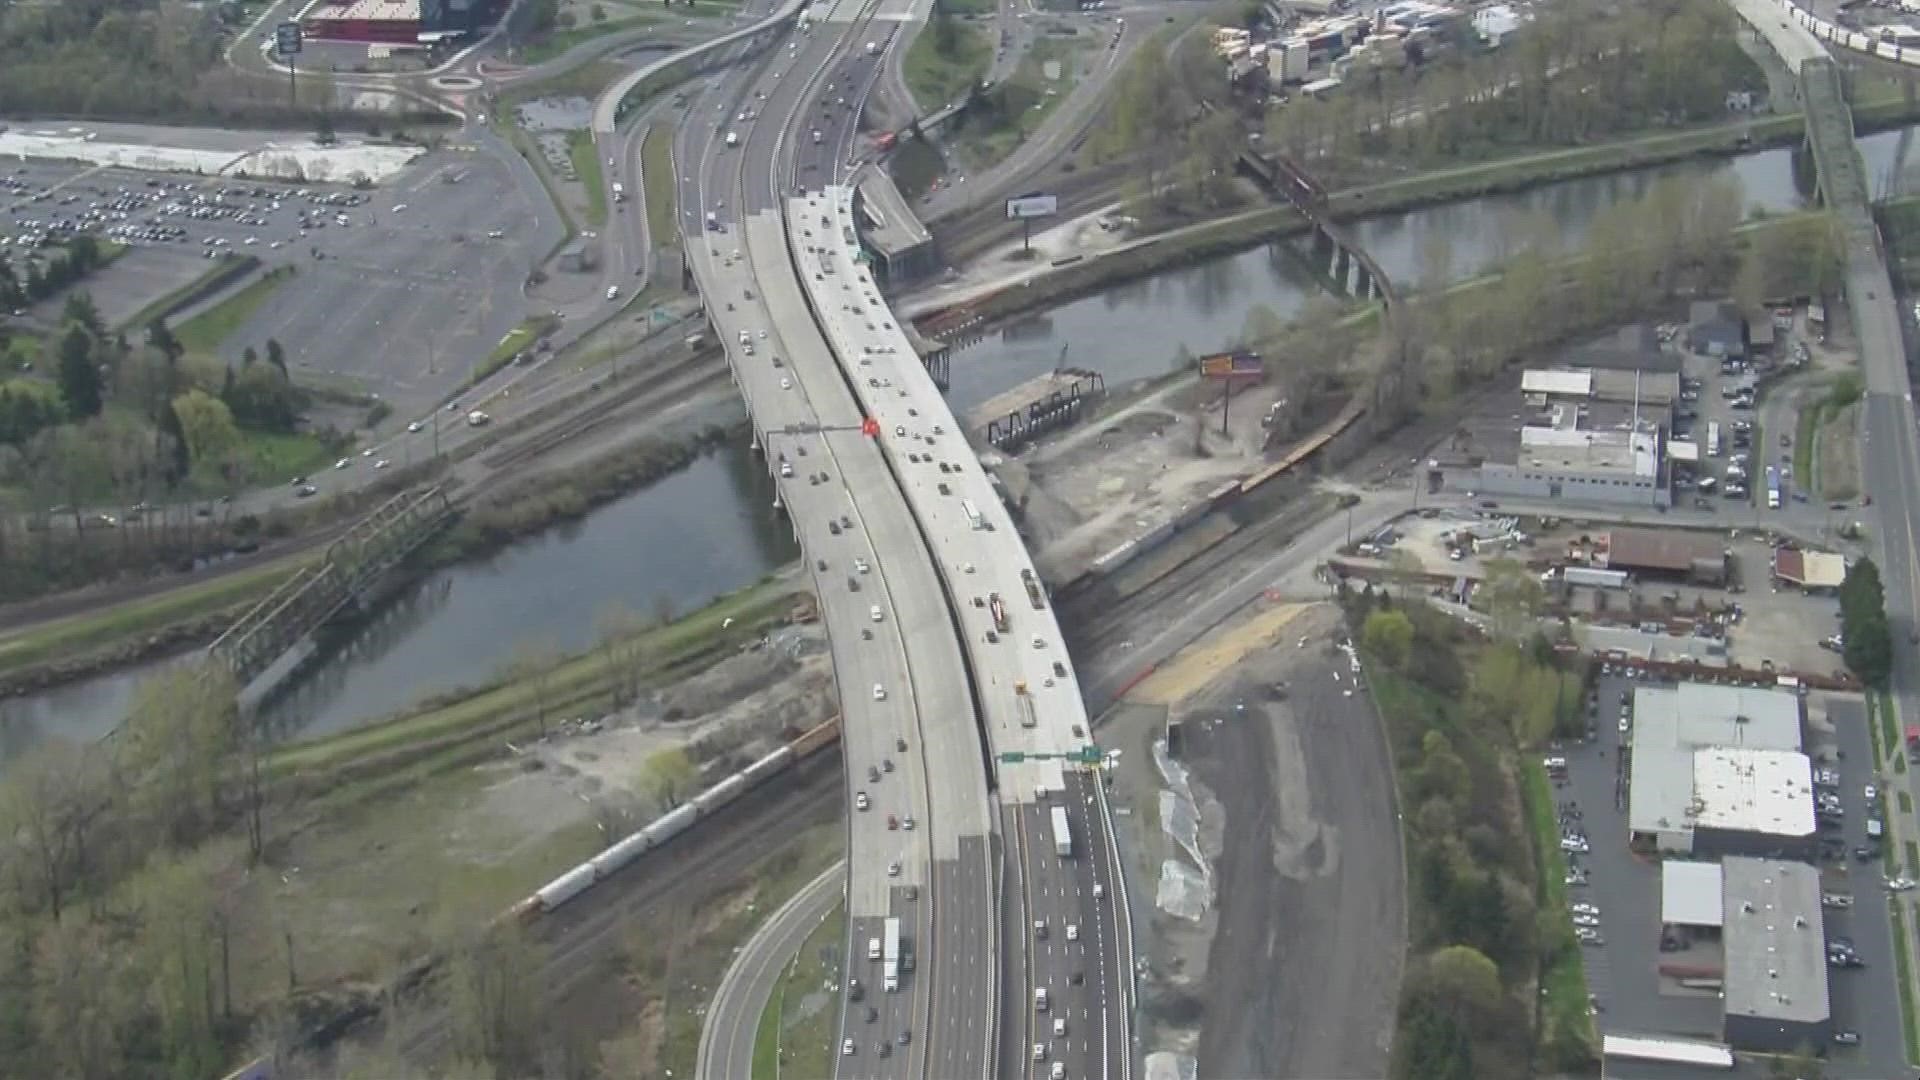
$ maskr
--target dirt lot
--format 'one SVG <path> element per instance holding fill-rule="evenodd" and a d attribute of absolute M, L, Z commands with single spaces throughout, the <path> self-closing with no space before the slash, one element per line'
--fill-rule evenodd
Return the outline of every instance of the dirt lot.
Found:
<path fill-rule="evenodd" d="M 1267 432 L 1261 421 L 1283 389 L 1274 384 L 1235 388 L 1228 433 L 1220 432 L 1221 387 L 1214 383 L 1189 380 L 1149 391 L 1136 401 L 1120 403 L 1086 423 L 1042 441 L 1021 456 L 995 467 L 1015 501 L 1025 503 L 1023 527 L 1044 576 L 1058 580 L 1072 575 L 1093 559 L 1173 518 L 1182 508 L 1198 502 L 1226 481 L 1246 475 L 1264 464 Z"/>
<path fill-rule="evenodd" d="M 1262 610 L 1200 642 L 1141 684 L 1116 713 L 1107 736 L 1125 753 L 1119 782 L 1131 886 L 1148 913 L 1140 944 L 1150 972 L 1142 981 L 1147 1050 L 1198 1055 L 1201 1075 L 1321 1078 L 1384 1076 L 1404 951 L 1404 882 L 1391 772 L 1376 716 L 1365 693 L 1355 691 L 1346 658 L 1332 647 L 1339 634 L 1338 613 L 1326 605 L 1284 605 Z M 1200 919 L 1182 918 L 1152 905 L 1164 859 L 1192 860 L 1161 828 L 1171 801 L 1153 766 L 1149 742 L 1169 717 L 1181 723 L 1183 745 L 1178 764 L 1190 770 L 1198 839 L 1213 905 Z"/>
<path fill-rule="evenodd" d="M 822 632 L 816 625 L 785 628 L 761 647 L 742 652 L 595 725 L 557 717 L 549 737 L 474 769 L 428 780 L 405 793 L 299 825 L 279 822 L 271 830 L 283 837 L 269 860 L 278 873 L 257 873 L 233 882 L 239 920 L 235 954 L 275 958 L 236 972 L 242 1002 L 267 997 L 285 985 L 281 926 L 294 926 L 297 968 L 303 985 L 361 984 L 386 978 L 398 962 L 419 952 L 439 925 L 484 920 L 600 848 L 603 822 L 622 832 L 651 819 L 658 807 L 644 788 L 642 764 L 658 750 L 687 745 L 697 762 L 765 748 L 784 726 L 816 724 L 832 711 L 832 680 Z"/>

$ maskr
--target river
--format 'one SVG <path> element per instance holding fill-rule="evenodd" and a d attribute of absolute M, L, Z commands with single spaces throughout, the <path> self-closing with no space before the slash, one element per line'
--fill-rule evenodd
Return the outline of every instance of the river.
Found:
<path fill-rule="evenodd" d="M 404 593 L 379 618 L 268 710 L 278 730 L 313 736 L 364 723 L 432 694 L 485 681 L 528 642 L 578 652 L 592 643 L 596 620 L 614 603 L 646 615 L 664 603 L 683 612 L 759 578 L 798 555 L 787 528 L 772 509 L 769 482 L 746 446 L 730 446 L 577 522 L 489 559 L 436 572 Z M 950 401 L 959 413 L 1061 363 L 1097 369 L 1114 385 L 1167 372 L 1182 348 L 1196 355 L 1231 345 L 1256 304 L 1286 317 L 1321 288 L 1299 257 L 1262 248 L 1149 277 L 1018 322 L 954 355 Z M 1523 222 L 1552 221 L 1563 249 L 1576 249 L 1600 209 L 1640 194 L 1659 177 L 1737 177 L 1751 212 L 1798 210 L 1810 198 L 1789 149 L 1773 149 L 1724 160 L 1682 163 L 1382 216 L 1357 225 L 1359 239 L 1398 280 L 1412 281 L 1438 271 L 1441 253 L 1451 277 L 1468 275 L 1507 255 L 1509 238 Z M 101 736 L 123 717 L 139 677 L 150 667 L 81 682 L 32 697 L 0 701 L 0 762 L 49 730 L 80 738 Z M 1876 192 L 1898 179 L 1899 131 L 1862 139 L 1862 154 Z"/>
<path fill-rule="evenodd" d="M 961 415 L 997 394 L 1063 363 L 1101 373 L 1111 387 L 1168 372 L 1183 349 L 1196 356 L 1234 345 L 1252 309 L 1263 305 L 1284 319 L 1322 290 L 1314 274 L 1295 253 L 1262 247 L 1145 278 L 1019 321 L 980 342 L 955 352 L 951 365 L 950 403 Z M 1750 213 L 1802 210 L 1810 200 L 1810 167 L 1795 168 L 1793 150 L 1769 149 L 1733 158 L 1689 162 L 1561 182 L 1537 188 L 1370 218 L 1353 226 L 1358 240 L 1395 281 L 1412 284 L 1444 268 L 1447 278 L 1466 277 L 1507 256 L 1515 234 L 1538 220 L 1557 229 L 1561 250 L 1577 250 L 1598 213 L 1607 206 L 1636 197 L 1662 177 L 1737 177 Z M 1896 164 L 1902 132 L 1889 131 L 1859 141 L 1869 180 L 1877 194 L 1899 180 Z"/>
<path fill-rule="evenodd" d="M 773 508 L 771 483 L 745 443 L 728 445 L 576 521 L 488 557 L 436 571 L 404 590 L 340 649 L 268 706 L 266 715 L 281 735 L 317 736 L 363 723 L 431 695 L 486 681 L 528 645 L 576 652 L 592 646 L 598 619 L 616 604 L 644 617 L 665 610 L 684 613 L 756 581 L 799 556 L 789 529 Z M 124 717 L 140 678 L 164 665 L 164 661 L 0 703 L 0 762 L 9 759 L 50 731 L 77 738 L 101 738 Z"/>

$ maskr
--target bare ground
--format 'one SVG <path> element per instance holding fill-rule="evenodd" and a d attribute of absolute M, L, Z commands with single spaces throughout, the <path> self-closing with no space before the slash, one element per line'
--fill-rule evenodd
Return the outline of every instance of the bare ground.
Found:
<path fill-rule="evenodd" d="M 398 796 L 311 820 L 269 822 L 269 832 L 283 837 L 273 847 L 267 870 L 234 874 L 235 956 L 263 957 L 257 964 L 235 966 L 239 1002 L 266 1000 L 285 988 L 287 963 L 283 927 L 294 926 L 294 964 L 301 986 L 367 986 L 390 978 L 395 964 L 420 953 L 442 923 L 467 924 L 484 920 L 602 847 L 601 817 L 623 831 L 644 823 L 656 810 L 642 783 L 642 765 L 654 752 L 674 746 L 687 746 L 696 760 L 767 746 L 785 725 L 806 726 L 824 719 L 833 709 L 829 664 L 818 626 L 787 627 L 760 647 L 734 655 L 624 712 L 603 718 L 599 730 L 557 720 L 547 740 L 516 748 L 479 767 L 427 780 Z M 234 842 L 209 857 L 236 867 L 244 865 L 244 851 Z M 666 721 L 661 713 L 675 706 L 686 719 Z M 602 803 L 622 813 L 607 817 Z"/>
<path fill-rule="evenodd" d="M 1181 722 L 1202 819 L 1200 840 L 1212 863 L 1214 909 L 1196 924 L 1152 910 L 1140 942 L 1150 972 L 1142 979 L 1146 1050 L 1197 1053 L 1201 1075 L 1319 1078 L 1384 1076 L 1405 947 L 1404 880 L 1391 768 L 1378 720 L 1332 644 L 1340 632 L 1337 612 L 1324 605 L 1261 609 L 1183 652 L 1133 692 L 1113 731 L 1124 748 L 1123 829 L 1155 854 L 1130 860 L 1130 885 L 1150 908 L 1159 858 L 1176 857 L 1153 815 L 1155 781 L 1140 744 L 1170 717 Z"/>
<path fill-rule="evenodd" d="M 1815 455 L 1821 497 L 1830 500 L 1852 500 L 1860 495 L 1860 450 L 1859 427 L 1861 406 L 1857 403 L 1842 410 L 1824 423 L 1818 432 Z"/>

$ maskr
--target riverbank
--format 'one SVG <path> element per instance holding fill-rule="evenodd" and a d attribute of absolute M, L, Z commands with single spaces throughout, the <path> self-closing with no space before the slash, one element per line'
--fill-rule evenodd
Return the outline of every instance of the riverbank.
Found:
<path fill-rule="evenodd" d="M 1721 159 L 1799 142 L 1804 122 L 1798 113 L 1750 122 L 1739 122 L 1594 146 L 1517 155 L 1483 163 L 1446 169 L 1328 193 L 1327 206 L 1333 219 L 1347 222 L 1494 195 L 1514 193 L 1568 181 L 1699 160 Z M 1136 280 L 1306 233 L 1310 226 L 1303 216 L 1288 205 L 1265 205 L 1213 220 L 1171 225 L 1169 229 L 999 287 L 991 286 L 916 316 L 916 321 L 949 318 L 962 311 L 968 319 L 1002 320 L 1063 304 Z M 1860 106 L 1854 115 L 1862 135 L 1920 122 L 1920 107 L 1894 98 Z"/>
<path fill-rule="evenodd" d="M 638 688 L 665 685 L 699 671 L 761 639 L 780 625 L 813 619 L 813 600 L 776 576 L 674 620 L 611 635 L 590 650 L 568 656 L 536 657 L 490 676 L 479 685 L 438 695 L 389 718 L 332 736 L 280 748 L 267 761 L 267 776 L 287 794 L 330 797 L 350 784 L 355 799 L 414 782 L 425 776 L 499 755 L 501 747 L 544 737 L 546 732 L 578 725 L 574 718 L 601 717 Z"/>
<path fill-rule="evenodd" d="M 39 691 L 206 644 L 290 575 L 319 561 L 317 547 L 333 534 L 317 534 L 314 544 L 250 568 L 127 603 L 52 620 L 0 638 L 0 698 Z M 412 560 L 405 572 L 416 574 L 487 556 L 550 527 L 577 520 L 599 507 L 669 475 L 737 434 L 733 428 L 711 425 L 681 439 L 644 439 L 566 470 L 562 478 L 531 476 L 498 488 L 469 504 L 456 524 Z"/>

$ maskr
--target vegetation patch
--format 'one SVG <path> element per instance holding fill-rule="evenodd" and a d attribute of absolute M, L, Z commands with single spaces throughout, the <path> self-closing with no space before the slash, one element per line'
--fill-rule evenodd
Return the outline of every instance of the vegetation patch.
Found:
<path fill-rule="evenodd" d="M 1897 967 L 1897 980 L 1906 1056 L 1907 1061 L 1920 1060 L 1920 1030 L 1917 1026 L 1915 996 L 1913 981 L 1912 959 L 1909 948 L 1908 928 L 1905 907 L 1896 895 L 1887 900 L 1892 930 L 1892 947 Z"/>
<path fill-rule="evenodd" d="M 596 229 L 604 226 L 607 217 L 606 194 L 604 189 L 602 168 L 591 134 L 585 131 L 569 131 L 566 136 L 568 154 L 586 201 L 586 223 Z"/>
<path fill-rule="evenodd" d="M 1541 774 L 1520 762 L 1562 725 L 1579 723 L 1579 674 L 1557 668 L 1552 648 L 1484 640 L 1405 592 L 1393 597 L 1369 587 L 1357 592 L 1342 587 L 1341 601 L 1369 663 L 1369 682 L 1393 745 L 1409 864 L 1411 953 L 1393 1048 L 1392 1076 L 1409 1080 L 1527 1074 L 1536 1058 L 1549 1071 L 1578 1072 L 1590 1067 L 1597 1056 L 1577 947 L 1566 910 L 1554 803 Z M 1544 598 L 1514 589 L 1495 622 L 1519 624 L 1527 607 Z"/>
<path fill-rule="evenodd" d="M 843 977 L 842 956 L 846 946 L 847 925 L 844 905 L 836 908 L 806 939 L 782 981 L 780 992 L 785 1001 L 780 1016 L 778 1039 L 782 1070 L 792 1076 L 827 1076 L 833 1073 L 838 1050 L 836 1039 L 839 1016 L 839 996 L 823 991 L 824 986 L 837 985 Z"/>
<path fill-rule="evenodd" d="M 546 33 L 520 50 L 516 59 L 527 65 L 537 65 L 562 55 L 577 46 L 612 34 L 644 27 L 663 20 L 664 16 L 650 13 L 610 20 L 604 19 L 604 8 L 600 8 L 603 15 L 602 20 L 590 21 L 588 25 L 556 30 Z"/>
<path fill-rule="evenodd" d="M 271 270 L 221 302 L 181 322 L 172 328 L 175 337 L 189 354 L 215 354 L 274 292 L 297 272 L 291 264 Z"/>
<path fill-rule="evenodd" d="M 676 187 L 673 165 L 673 140 L 676 129 L 670 123 L 656 122 L 649 129 L 644 139 L 642 153 L 642 174 L 649 243 L 656 248 L 679 247 L 679 233 L 677 226 Z"/>
<path fill-rule="evenodd" d="M 1041 35 L 1033 43 L 1011 77 L 984 91 L 973 95 L 966 109 L 951 121 L 951 141 L 957 143 L 964 158 L 976 169 L 990 166 L 1006 158 L 1023 140 L 1035 133 L 1073 90 L 1079 79 L 1081 58 L 1090 45 L 1083 38 Z M 1057 65 L 1059 78 L 1051 81 L 1045 77 L 1048 64 Z"/>
<path fill-rule="evenodd" d="M 916 103 L 923 112 L 930 112 L 960 101 L 970 93 L 975 84 L 987 71 L 993 54 L 993 41 L 987 31 L 936 6 L 928 26 L 914 40 L 902 62 L 903 75 Z"/>
<path fill-rule="evenodd" d="M 498 372 L 543 338 L 554 332 L 559 327 L 559 319 L 551 314 L 540 314 L 528 318 L 505 334 L 496 345 L 474 370 L 468 381 L 469 386 L 476 385 Z"/>

